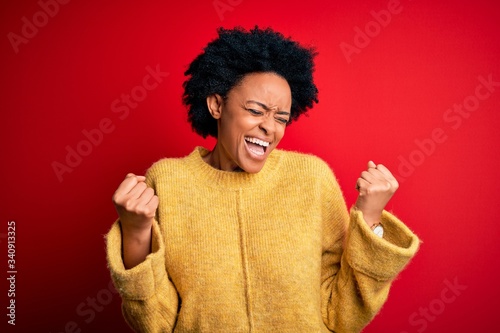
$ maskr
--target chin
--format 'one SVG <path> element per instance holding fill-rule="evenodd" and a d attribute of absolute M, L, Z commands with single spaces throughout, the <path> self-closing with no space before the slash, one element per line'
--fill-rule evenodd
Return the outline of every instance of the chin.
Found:
<path fill-rule="evenodd" d="M 263 168 L 273 148 L 271 147 L 268 148 L 263 155 L 257 155 L 250 150 L 248 148 L 245 143 L 246 149 L 246 153 L 240 155 L 240 159 L 238 164 L 242 170 L 248 173 L 254 174 L 260 172 Z"/>

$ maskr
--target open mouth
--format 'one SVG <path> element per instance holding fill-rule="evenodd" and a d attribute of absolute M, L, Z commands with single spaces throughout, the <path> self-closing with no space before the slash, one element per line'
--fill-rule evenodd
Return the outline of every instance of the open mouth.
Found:
<path fill-rule="evenodd" d="M 256 138 L 249 137 L 245 137 L 245 140 L 247 144 L 248 149 L 253 153 L 258 156 L 263 156 L 267 150 L 268 147 L 270 143 Z"/>

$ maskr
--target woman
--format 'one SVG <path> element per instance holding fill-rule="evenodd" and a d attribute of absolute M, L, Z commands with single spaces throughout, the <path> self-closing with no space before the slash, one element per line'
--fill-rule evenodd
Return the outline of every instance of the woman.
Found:
<path fill-rule="evenodd" d="M 275 149 L 284 135 L 286 127 L 317 102 L 317 89 L 312 80 L 314 52 L 274 31 L 255 28 L 249 31 L 220 29 L 219 34 L 191 64 L 186 73 L 184 100 L 193 129 L 204 137 L 209 135 L 218 138 L 215 147 L 210 151 L 200 147 L 184 158 L 159 160 L 149 169 L 145 177 L 128 174 L 112 197 L 120 217 L 107 236 L 108 263 L 114 282 L 122 297 L 124 318 L 135 331 L 143 332 L 359 332 L 374 316 L 386 300 L 391 282 L 418 250 L 419 240 L 404 224 L 383 209 L 399 185 L 386 167 L 370 162 L 357 181 L 359 196 L 349 216 L 339 185 L 329 167 L 318 157 Z"/>

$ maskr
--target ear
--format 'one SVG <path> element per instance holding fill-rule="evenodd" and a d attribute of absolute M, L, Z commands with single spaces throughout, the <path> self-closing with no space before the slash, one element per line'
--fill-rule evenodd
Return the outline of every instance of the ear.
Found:
<path fill-rule="evenodd" d="M 208 96 L 206 100 L 207 102 L 207 106 L 210 113 L 214 119 L 220 119 L 222 113 L 222 109 L 224 101 L 222 97 L 220 95 L 216 94 L 211 94 L 213 95 Z"/>

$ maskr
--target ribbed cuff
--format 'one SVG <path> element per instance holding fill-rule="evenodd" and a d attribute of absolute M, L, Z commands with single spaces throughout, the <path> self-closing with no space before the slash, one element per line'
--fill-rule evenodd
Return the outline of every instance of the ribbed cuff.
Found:
<path fill-rule="evenodd" d="M 418 250 L 420 241 L 416 235 L 409 229 L 397 218 L 386 211 L 383 212 L 381 223 L 384 229 L 384 237 L 380 238 L 370 229 L 364 220 L 362 212 L 351 208 L 349 234 L 345 254 L 349 265 L 354 269 L 364 274 L 372 277 L 380 281 L 385 281 L 393 279 L 397 274 L 401 272 Z"/>
<path fill-rule="evenodd" d="M 107 253 L 108 264 L 114 284 L 116 288 L 124 299 L 133 300 L 143 300 L 152 296 L 155 292 L 156 287 L 162 279 L 166 278 L 164 247 L 158 223 L 154 220 L 152 231 L 152 251 L 142 263 L 130 269 L 125 269 L 121 252 L 122 246 L 122 237 L 120 227 L 116 220 L 106 237 Z"/>

